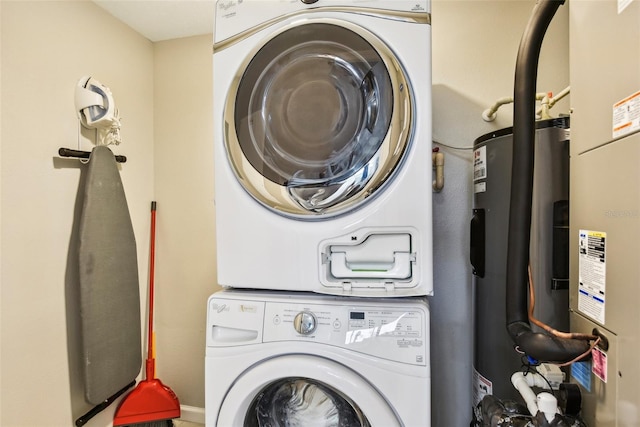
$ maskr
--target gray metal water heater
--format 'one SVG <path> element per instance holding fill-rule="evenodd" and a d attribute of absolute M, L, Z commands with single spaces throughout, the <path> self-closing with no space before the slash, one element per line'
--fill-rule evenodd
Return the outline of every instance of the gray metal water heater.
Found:
<path fill-rule="evenodd" d="M 518 399 L 519 395 L 511 384 L 511 374 L 522 369 L 523 361 L 506 330 L 506 267 L 513 135 L 511 127 L 477 137 L 474 143 L 474 192 L 470 255 L 474 276 L 475 305 L 474 364 L 474 405 L 486 394 L 492 394 L 501 399 Z M 531 228 L 530 260 L 535 290 L 534 317 L 560 331 L 568 331 L 569 325 L 568 265 L 569 211 L 569 118 L 542 120 L 536 123 L 532 221 Z"/>

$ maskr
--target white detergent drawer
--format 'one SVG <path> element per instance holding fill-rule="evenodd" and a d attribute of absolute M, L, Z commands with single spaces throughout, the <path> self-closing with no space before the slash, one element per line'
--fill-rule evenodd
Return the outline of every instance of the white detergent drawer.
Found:
<path fill-rule="evenodd" d="M 403 233 L 401 234 L 371 234 L 363 241 L 356 244 L 342 245 L 329 245 L 329 262 L 331 275 L 337 279 L 368 278 L 405 279 L 412 276 L 411 235 Z"/>

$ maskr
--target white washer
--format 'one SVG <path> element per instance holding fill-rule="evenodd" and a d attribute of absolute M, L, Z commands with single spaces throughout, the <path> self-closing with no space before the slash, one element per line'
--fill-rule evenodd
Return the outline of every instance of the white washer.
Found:
<path fill-rule="evenodd" d="M 430 427 L 429 309 L 425 298 L 370 299 L 335 297 L 309 293 L 267 292 L 244 290 L 225 290 L 212 295 L 208 302 L 205 373 L 205 406 L 207 427 L 286 425 L 315 426 L 408 426 Z"/>
<path fill-rule="evenodd" d="M 432 291 L 431 29 L 429 0 L 351 0 L 218 0 L 216 5 L 213 64 L 214 79 L 215 194 L 217 223 L 218 282 L 225 287 L 310 291 L 335 294 L 377 296 L 431 295 Z"/>

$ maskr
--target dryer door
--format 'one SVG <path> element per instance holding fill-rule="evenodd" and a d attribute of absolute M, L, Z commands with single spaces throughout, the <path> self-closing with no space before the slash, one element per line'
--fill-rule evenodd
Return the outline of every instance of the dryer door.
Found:
<path fill-rule="evenodd" d="M 342 365 L 320 357 L 305 355 L 290 355 L 271 359 L 250 368 L 241 375 L 228 391 L 221 405 L 216 425 L 253 427 L 258 426 L 348 426 L 352 427 L 378 425 L 387 427 L 400 426 L 401 424 L 390 405 L 366 379 Z"/>
<path fill-rule="evenodd" d="M 397 171 L 411 139 L 412 101 L 409 84 L 401 65 L 387 46 L 373 34 L 354 24 L 333 19 L 307 20 L 288 26 L 273 34 L 248 57 L 228 95 L 225 107 L 225 141 L 228 158 L 240 183 L 253 197 L 265 206 L 285 216 L 312 219 L 340 214 L 354 208 L 375 194 Z"/>

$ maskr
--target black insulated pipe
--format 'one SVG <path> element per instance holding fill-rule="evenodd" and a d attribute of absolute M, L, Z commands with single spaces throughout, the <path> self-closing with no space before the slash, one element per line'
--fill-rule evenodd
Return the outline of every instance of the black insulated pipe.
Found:
<path fill-rule="evenodd" d="M 513 148 L 506 281 L 506 311 L 507 331 L 516 345 L 529 356 L 542 362 L 566 363 L 589 351 L 589 342 L 582 340 L 566 339 L 532 331 L 528 316 L 528 274 L 533 182 L 535 138 L 535 99 L 538 62 L 545 33 L 554 15 L 565 0 L 540 0 L 536 4 L 521 40 L 516 63 L 514 89 Z"/>

